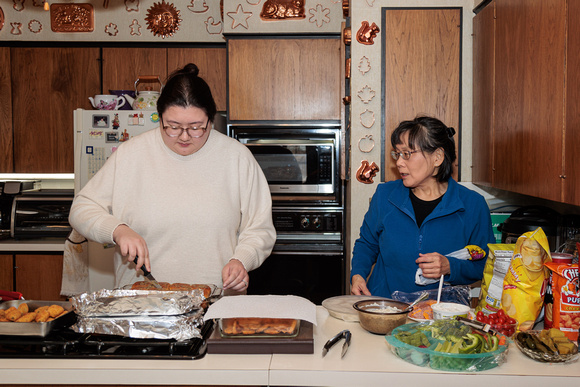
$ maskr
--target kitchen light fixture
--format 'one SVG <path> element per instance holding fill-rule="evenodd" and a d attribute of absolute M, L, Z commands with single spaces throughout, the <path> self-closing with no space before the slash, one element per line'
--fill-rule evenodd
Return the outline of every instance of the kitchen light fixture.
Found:
<path fill-rule="evenodd" d="M 43 6 L 45 11 L 49 11 L 49 4 L 47 0 L 44 0 L 44 6 Z"/>

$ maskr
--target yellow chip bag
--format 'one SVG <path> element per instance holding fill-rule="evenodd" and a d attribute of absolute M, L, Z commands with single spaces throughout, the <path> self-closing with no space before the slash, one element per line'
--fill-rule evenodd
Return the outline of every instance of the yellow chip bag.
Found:
<path fill-rule="evenodd" d="M 544 263 L 551 262 L 550 250 L 547 238 L 541 227 L 533 231 L 524 233 L 517 240 L 512 261 L 504 278 L 501 305 L 507 315 L 517 320 L 519 324 L 518 329 L 524 331 L 532 328 L 542 309 L 549 273 Z"/>
<path fill-rule="evenodd" d="M 515 244 L 488 244 L 489 254 L 484 269 L 481 287 L 481 291 L 476 311 L 481 311 L 487 315 L 497 312 L 501 307 L 501 301 L 503 290 L 503 280 L 509 268 L 515 247 Z"/>

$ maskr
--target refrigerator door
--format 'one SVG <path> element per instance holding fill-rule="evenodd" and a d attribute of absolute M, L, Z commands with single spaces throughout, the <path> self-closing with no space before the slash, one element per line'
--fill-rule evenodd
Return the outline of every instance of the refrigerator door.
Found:
<path fill-rule="evenodd" d="M 77 194 L 102 166 L 111 155 L 122 143 L 139 134 L 159 127 L 159 116 L 157 112 L 149 111 L 121 110 L 112 111 L 104 110 L 90 110 L 76 109 L 74 113 L 74 136 L 75 150 L 74 154 L 75 192 Z M 114 276 L 113 255 L 115 250 L 114 245 L 107 245 L 89 241 L 88 253 L 89 259 L 89 291 L 93 292 L 103 289 L 114 289 Z"/>

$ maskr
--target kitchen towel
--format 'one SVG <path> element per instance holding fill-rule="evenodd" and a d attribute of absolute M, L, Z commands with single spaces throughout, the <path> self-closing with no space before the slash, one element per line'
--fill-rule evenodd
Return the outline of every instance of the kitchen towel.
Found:
<path fill-rule="evenodd" d="M 64 249 L 62 282 L 60 294 L 64 296 L 73 296 L 84 293 L 89 291 L 88 249 L 88 240 L 74 229 L 73 229 L 66 240 Z"/>
<path fill-rule="evenodd" d="M 204 317 L 205 321 L 212 319 L 223 318 L 279 318 L 304 320 L 316 325 L 316 305 L 304 298 L 297 296 L 288 295 L 284 296 L 272 295 L 240 295 L 238 296 L 227 296 L 223 297 L 210 306 Z"/>

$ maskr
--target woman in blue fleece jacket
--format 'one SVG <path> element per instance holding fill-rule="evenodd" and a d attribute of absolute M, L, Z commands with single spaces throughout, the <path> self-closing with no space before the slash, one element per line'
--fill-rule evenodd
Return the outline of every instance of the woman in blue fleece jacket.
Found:
<path fill-rule="evenodd" d="M 391 297 L 394 291 L 412 292 L 439 287 L 437 282 L 427 285 L 416 285 L 415 280 L 416 269 L 421 267 L 424 278 L 438 279 L 445 274 L 444 281 L 453 285 L 470 284 L 482 278 L 485 260 L 471 261 L 445 256 L 469 245 L 478 245 L 488 254 L 487 243 L 495 243 L 488 206 L 481 195 L 458 184 L 451 176 L 456 155 L 453 137 L 455 130 L 448 127 L 439 120 L 431 117 L 420 116 L 413 120 L 400 123 L 391 136 L 391 143 L 394 150 L 391 154 L 395 160 L 401 179 L 380 184 L 374 194 L 360 230 L 360 236 L 355 243 L 351 265 L 351 294 Z"/>

